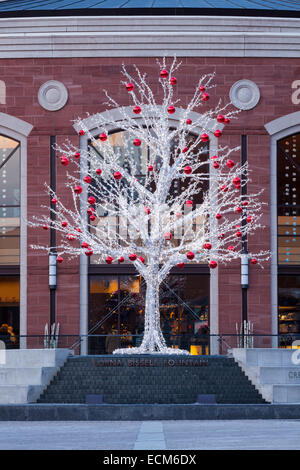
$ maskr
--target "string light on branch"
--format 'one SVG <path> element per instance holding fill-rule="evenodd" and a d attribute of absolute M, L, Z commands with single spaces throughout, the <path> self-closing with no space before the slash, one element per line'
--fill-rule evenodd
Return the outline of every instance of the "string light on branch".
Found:
<path fill-rule="evenodd" d="M 108 105 L 113 110 L 93 115 L 91 129 L 100 129 L 97 137 L 93 138 L 89 128 L 91 119 L 77 119 L 76 124 L 79 135 L 86 136 L 86 145 L 79 150 L 69 140 L 56 148 L 57 154 L 61 156 L 63 166 L 70 165 L 64 173 L 65 189 L 62 199 L 46 185 L 47 200 L 50 207 L 41 215 L 34 216 L 30 224 L 39 230 L 37 238 L 44 239 L 44 244 L 32 245 L 34 249 L 57 254 L 57 263 L 83 255 L 97 263 L 109 265 L 113 263 L 133 263 L 137 278 L 145 283 L 144 333 L 139 346 L 116 349 L 113 353 L 122 355 L 143 354 L 190 354 L 187 350 L 168 347 L 161 328 L 159 293 L 160 286 L 174 267 L 181 270 L 189 263 L 208 263 L 210 270 L 243 256 L 243 239 L 248 240 L 255 231 L 262 228 L 261 221 L 264 203 L 260 202 L 260 192 L 240 194 L 240 188 L 248 183 L 248 165 L 235 163 L 234 150 L 225 144 L 220 147 L 218 138 L 222 136 L 221 124 L 228 124 L 236 112 L 231 105 L 216 99 L 217 106 L 207 109 L 214 74 L 207 73 L 200 77 L 190 100 L 184 95 L 185 109 L 179 108 L 180 97 L 181 85 L 175 78 L 179 65 L 176 59 L 158 59 L 158 66 L 152 90 L 146 74 L 135 66 L 130 67 L 130 72 L 123 65 L 121 82 L 123 91 L 122 104 L 105 92 Z M 260 264 L 270 256 L 267 250 L 249 251 L 248 257 L 251 264 Z M 49 236 L 40 237 L 41 229 L 58 231 L 55 247 L 49 247 Z M 214 156 L 209 158 L 206 144 L 214 136 Z M 178 126 L 170 125 L 174 113 L 178 114 Z M 120 134 L 109 135 L 109 129 L 120 129 Z M 136 119 L 141 113 L 144 119 Z M 248 249 L 256 244 L 248 243 Z"/>

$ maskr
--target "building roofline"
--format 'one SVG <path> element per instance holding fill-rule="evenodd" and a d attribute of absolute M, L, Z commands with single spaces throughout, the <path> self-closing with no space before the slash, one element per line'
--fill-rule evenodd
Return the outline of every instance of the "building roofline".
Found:
<path fill-rule="evenodd" d="M 206 16 L 225 17 L 230 16 L 265 17 L 300 18 L 300 5 L 298 11 L 296 10 L 247 9 L 243 8 L 111 8 L 95 8 L 73 9 L 59 9 L 39 10 L 35 9 L 8 11 L 1 10 L 1 2 L 0 5 L 0 18 L 41 17 L 45 17 L 54 16 L 58 17 L 65 16 L 126 16 Z"/>

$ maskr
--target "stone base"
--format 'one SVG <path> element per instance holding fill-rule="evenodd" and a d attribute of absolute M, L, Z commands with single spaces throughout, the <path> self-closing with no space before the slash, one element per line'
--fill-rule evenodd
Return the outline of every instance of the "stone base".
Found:
<path fill-rule="evenodd" d="M 214 395 L 217 403 L 248 403 L 257 404 L 265 402 L 234 360 L 223 356 L 178 356 L 148 355 L 126 356 L 108 355 L 106 356 L 79 356 L 69 357 L 67 361 L 38 400 L 39 403 L 85 403 L 89 395 L 102 395 L 104 404 L 196 404 L 198 395 Z"/>
<path fill-rule="evenodd" d="M 0 406 L 0 421 L 133 421 L 156 420 L 220 420 L 271 419 L 300 419 L 300 405 L 275 405 L 265 404 L 261 405 L 257 404 L 238 405 L 216 404 L 191 404 L 183 405 L 159 404 L 151 405 L 147 404 L 131 405 L 118 405 L 106 404 L 100 405 L 72 404 L 29 404 L 25 405 L 12 405 Z"/>

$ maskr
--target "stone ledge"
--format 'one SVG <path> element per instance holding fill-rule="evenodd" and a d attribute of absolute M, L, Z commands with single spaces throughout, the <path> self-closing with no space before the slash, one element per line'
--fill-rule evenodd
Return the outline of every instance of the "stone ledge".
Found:
<path fill-rule="evenodd" d="M 128 421 L 161 420 L 233 420 L 256 419 L 300 419 L 300 405 L 294 405 L 290 404 L 284 405 L 248 405 L 221 405 L 207 404 L 203 405 L 199 404 L 181 405 L 111 405 L 105 404 L 101 405 L 45 404 L 28 404 L 26 405 L 10 405 L 0 406 L 0 421 Z"/>

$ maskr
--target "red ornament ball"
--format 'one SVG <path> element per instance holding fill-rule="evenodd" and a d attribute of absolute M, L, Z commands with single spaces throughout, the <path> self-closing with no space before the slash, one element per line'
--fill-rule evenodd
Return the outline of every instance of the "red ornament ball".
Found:
<path fill-rule="evenodd" d="M 186 257 L 190 260 L 194 259 L 194 255 L 195 256 L 193 252 L 191 251 L 189 251 L 186 255 Z"/>
<path fill-rule="evenodd" d="M 214 166 L 215 169 L 218 169 L 220 166 L 218 162 L 214 162 L 213 166 Z"/>
<path fill-rule="evenodd" d="M 52 204 L 56 204 L 58 202 L 56 198 L 52 198 L 51 201 Z"/>
<path fill-rule="evenodd" d="M 133 143 L 135 146 L 140 146 L 141 144 L 141 140 L 137 138 L 137 139 L 134 140 Z"/>
<path fill-rule="evenodd" d="M 89 257 L 93 255 L 93 251 L 91 249 L 87 249 L 89 250 L 85 251 L 85 255 Z"/>
<path fill-rule="evenodd" d="M 186 121 L 187 126 L 188 125 L 192 124 L 192 121 L 189 117 Z"/>
<path fill-rule="evenodd" d="M 74 192 L 77 194 L 81 194 L 82 192 L 82 187 L 81 186 L 77 186 L 74 188 Z"/>
<path fill-rule="evenodd" d="M 216 129 L 214 133 L 215 137 L 217 137 L 218 138 L 222 136 L 222 131 L 221 131 L 217 129 L 217 131 Z"/>
<path fill-rule="evenodd" d="M 226 166 L 229 168 L 233 168 L 234 164 L 235 163 L 231 160 L 229 160 L 226 162 Z"/>
<path fill-rule="evenodd" d="M 182 153 L 186 153 L 188 151 L 188 147 L 185 147 L 182 149 Z"/>
<path fill-rule="evenodd" d="M 209 139 L 209 138 L 208 134 L 205 133 L 201 135 L 201 139 L 203 142 L 207 142 Z"/>
<path fill-rule="evenodd" d="M 220 188 L 223 192 L 227 192 L 228 191 L 228 187 L 226 185 L 222 185 Z"/>
<path fill-rule="evenodd" d="M 90 207 L 89 209 L 88 207 L 87 214 L 89 215 L 93 215 L 93 212 L 96 210 L 94 208 Z"/>
<path fill-rule="evenodd" d="M 136 114 L 140 114 L 141 113 L 141 109 L 140 106 L 136 106 L 133 108 L 133 112 Z"/>
<path fill-rule="evenodd" d="M 129 260 L 131 261 L 135 261 L 137 259 L 137 255 L 135 253 L 131 253 L 130 255 L 129 253 Z"/>
<path fill-rule="evenodd" d="M 230 119 L 229 118 L 225 118 L 224 122 L 225 124 L 229 124 L 230 123 Z"/>
<path fill-rule="evenodd" d="M 96 198 L 92 196 L 91 195 L 88 199 L 88 203 L 92 205 L 96 203 Z"/>
<path fill-rule="evenodd" d="M 217 262 L 213 260 L 211 262 L 210 260 L 209 266 L 211 269 L 215 269 L 217 266 Z"/>
<path fill-rule="evenodd" d="M 86 242 L 82 242 L 81 245 L 82 248 L 89 248 L 89 246 Z"/>
<path fill-rule="evenodd" d="M 69 163 L 69 159 L 67 157 L 63 156 L 60 160 L 62 165 L 65 166 L 67 166 Z"/>
<path fill-rule="evenodd" d="M 239 239 L 242 235 L 243 234 L 239 231 L 238 232 L 237 230 L 236 235 Z"/>
<path fill-rule="evenodd" d="M 68 234 L 66 238 L 70 241 L 74 241 L 76 238 L 77 237 L 73 234 L 72 233 Z"/>
<path fill-rule="evenodd" d="M 104 142 L 106 141 L 108 137 L 107 138 L 107 134 L 103 133 L 102 132 L 99 136 L 100 141 Z"/>
<path fill-rule="evenodd" d="M 59 255 L 56 259 L 57 263 L 59 263 L 59 264 L 63 262 L 63 258 L 60 256 Z"/>
<path fill-rule="evenodd" d="M 84 182 L 89 184 L 90 182 L 91 184 L 91 177 L 89 176 L 85 176 L 83 179 Z"/>
<path fill-rule="evenodd" d="M 79 159 L 80 157 L 80 153 L 78 152 L 77 151 L 74 155 L 75 158 Z"/>
<path fill-rule="evenodd" d="M 176 110 L 174 106 L 170 105 L 172 106 L 170 106 L 167 108 L 167 112 L 170 114 L 174 114 Z"/>
<path fill-rule="evenodd" d="M 185 204 L 187 206 L 193 206 L 193 201 L 189 200 L 187 200 Z"/>
<path fill-rule="evenodd" d="M 118 258 L 118 262 L 120 263 L 123 263 L 125 260 L 123 256 L 121 256 Z"/>
<path fill-rule="evenodd" d="M 203 247 L 205 249 L 206 249 L 210 250 L 212 247 L 211 243 L 208 243 L 208 242 L 204 244 Z"/>
<path fill-rule="evenodd" d="M 237 207 L 235 211 L 235 212 L 240 213 L 242 212 L 242 208 L 241 207 Z"/>
<path fill-rule="evenodd" d="M 144 210 L 145 212 L 145 214 L 149 215 L 151 212 L 149 207 L 147 205 Z"/>
<path fill-rule="evenodd" d="M 153 166 L 151 165 L 148 166 L 148 171 L 151 172 L 153 171 Z"/>
<path fill-rule="evenodd" d="M 177 264 L 177 267 L 181 269 L 184 267 L 184 262 L 181 262 Z"/>
<path fill-rule="evenodd" d="M 122 174 L 121 173 L 117 171 L 117 172 L 114 173 L 114 177 L 116 180 L 120 180 L 122 178 Z"/>
<path fill-rule="evenodd" d="M 161 70 L 160 75 L 162 78 L 167 78 L 169 74 L 170 73 L 166 70 Z"/>
<path fill-rule="evenodd" d="M 239 185 L 241 181 L 239 177 L 235 177 L 233 180 L 233 184 L 235 185 Z"/>
<path fill-rule="evenodd" d="M 96 173 L 99 175 L 103 174 L 102 173 L 102 171 L 99 167 L 97 170 L 96 168 Z"/>
<path fill-rule="evenodd" d="M 219 213 L 216 214 L 216 219 L 220 220 L 222 217 L 223 216 Z"/>
<path fill-rule="evenodd" d="M 90 217 L 90 221 L 95 221 L 96 220 L 96 216 L 95 215 L 91 215 Z"/>
<path fill-rule="evenodd" d="M 247 223 L 249 223 L 253 221 L 253 217 L 252 216 L 248 216 L 246 220 L 247 220 Z"/>
<path fill-rule="evenodd" d="M 142 256 L 138 258 L 140 262 L 144 264 L 145 262 L 145 260 Z"/>
<path fill-rule="evenodd" d="M 247 201 L 243 201 L 242 205 L 243 203 L 243 206 L 246 206 L 250 203 Z"/>
<path fill-rule="evenodd" d="M 218 157 L 219 156 L 215 155 L 210 158 L 213 160 L 214 160 L 218 158 Z"/>
<path fill-rule="evenodd" d="M 201 99 L 204 101 L 208 101 L 210 97 L 208 93 L 204 93 L 201 95 Z"/>
<path fill-rule="evenodd" d="M 113 260 L 113 259 L 111 256 L 107 256 L 105 260 L 105 261 L 107 264 L 111 264 Z"/>
<path fill-rule="evenodd" d="M 79 228 L 77 228 L 76 231 L 78 231 L 80 233 L 83 231 Z"/>
<path fill-rule="evenodd" d="M 205 86 L 200 86 L 199 89 L 202 93 L 203 92 L 205 91 Z"/>
<path fill-rule="evenodd" d="M 64 221 L 61 223 L 62 227 L 67 227 L 68 225 L 69 224 L 65 221 Z"/>
<path fill-rule="evenodd" d="M 48 230 L 49 228 L 49 226 L 45 224 L 41 227 L 45 230 Z"/>
<path fill-rule="evenodd" d="M 83 130 L 79 130 L 78 134 L 81 136 L 85 135 L 85 131 Z"/>
<path fill-rule="evenodd" d="M 175 85 L 177 83 L 177 79 L 175 77 L 171 77 L 170 79 L 170 83 L 171 85 Z"/>
<path fill-rule="evenodd" d="M 251 259 L 250 263 L 251 261 L 251 265 L 252 263 L 253 265 L 257 264 L 257 259 Z"/>
<path fill-rule="evenodd" d="M 186 166 L 184 169 L 184 173 L 187 174 L 191 174 L 192 172 L 192 168 L 190 166 Z"/>
<path fill-rule="evenodd" d="M 232 245 L 229 245 L 228 248 L 229 251 L 234 251 L 235 249 L 236 248 Z"/>
<path fill-rule="evenodd" d="M 133 91 L 134 87 L 135 86 L 131 83 L 127 83 L 126 86 L 127 91 L 129 92 Z"/>
<path fill-rule="evenodd" d="M 219 123 L 223 123 L 225 121 L 225 117 L 223 115 L 219 115 L 217 116 L 217 120 Z"/>

